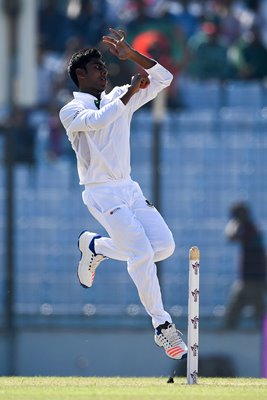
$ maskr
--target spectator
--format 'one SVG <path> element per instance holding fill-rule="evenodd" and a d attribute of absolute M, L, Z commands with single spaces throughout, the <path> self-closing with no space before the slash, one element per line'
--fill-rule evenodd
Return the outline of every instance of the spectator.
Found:
<path fill-rule="evenodd" d="M 199 33 L 190 39 L 189 44 L 191 55 L 191 60 L 188 69 L 188 74 L 197 79 L 218 79 L 222 80 L 228 78 L 230 74 L 230 66 L 227 54 L 227 46 L 220 40 L 220 29 L 218 25 L 212 22 L 205 21 L 202 25 Z"/>
<path fill-rule="evenodd" d="M 226 318 L 225 323 L 227 328 L 235 328 L 238 324 L 242 309 L 247 305 L 253 306 L 254 310 L 254 317 L 259 328 L 265 311 L 264 296 L 266 288 L 266 257 L 262 234 L 253 219 L 249 208 L 247 204 L 242 202 L 238 202 L 231 207 L 230 212 L 230 219 L 226 226 L 225 231 L 226 236 L 229 240 L 239 242 L 241 247 L 241 252 L 239 278 L 233 285 L 226 313 Z"/>
<path fill-rule="evenodd" d="M 229 52 L 230 59 L 236 71 L 236 76 L 237 78 L 254 80 L 259 79 L 259 80 L 264 79 L 267 75 L 267 50 L 265 46 L 262 41 L 260 33 L 257 26 L 255 26 L 245 34 L 235 45 L 233 45 Z"/>

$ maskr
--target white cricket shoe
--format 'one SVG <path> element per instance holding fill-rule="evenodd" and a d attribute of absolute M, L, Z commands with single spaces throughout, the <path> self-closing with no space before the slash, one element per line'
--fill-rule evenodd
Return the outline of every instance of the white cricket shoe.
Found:
<path fill-rule="evenodd" d="M 183 341 L 181 337 L 181 332 L 176 329 L 175 324 L 169 323 L 166 328 L 156 329 L 154 338 L 155 342 L 158 346 L 163 347 L 167 356 L 173 359 L 183 359 L 187 357 L 187 346 Z"/>
<path fill-rule="evenodd" d="M 81 285 L 86 288 L 90 288 L 93 284 L 95 276 L 95 270 L 99 265 L 106 257 L 102 255 L 96 255 L 94 249 L 94 240 L 101 237 L 95 233 L 86 231 L 85 231 L 80 234 L 78 241 L 78 246 L 81 253 L 81 258 L 78 267 L 78 278 Z"/>

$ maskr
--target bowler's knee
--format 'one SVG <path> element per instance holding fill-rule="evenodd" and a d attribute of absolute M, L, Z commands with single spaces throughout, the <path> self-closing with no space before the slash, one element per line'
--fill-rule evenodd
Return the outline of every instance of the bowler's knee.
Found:
<path fill-rule="evenodd" d="M 175 249 L 175 243 L 172 235 L 171 235 L 168 240 L 169 241 L 166 241 L 165 245 L 164 252 L 167 256 L 168 257 L 172 255 L 174 253 Z"/>
<path fill-rule="evenodd" d="M 154 260 L 155 262 L 163 260 L 169 257 L 174 253 L 175 249 L 175 243 L 172 235 L 171 235 L 166 238 L 165 238 L 164 242 L 162 242 L 159 248 L 155 250 Z"/>

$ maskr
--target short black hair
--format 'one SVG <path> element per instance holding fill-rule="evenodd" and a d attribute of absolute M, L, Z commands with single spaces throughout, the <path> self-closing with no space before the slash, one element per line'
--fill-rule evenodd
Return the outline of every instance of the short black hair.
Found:
<path fill-rule="evenodd" d="M 98 58 L 98 59 L 102 58 L 102 53 L 101 55 L 100 51 L 95 48 L 86 48 L 88 49 L 81 50 L 73 54 L 69 62 L 68 68 L 68 72 L 70 77 L 77 87 L 79 87 L 79 84 L 78 79 L 76 73 L 76 69 L 79 68 L 85 69 L 87 63 L 91 61 L 94 58 Z"/>

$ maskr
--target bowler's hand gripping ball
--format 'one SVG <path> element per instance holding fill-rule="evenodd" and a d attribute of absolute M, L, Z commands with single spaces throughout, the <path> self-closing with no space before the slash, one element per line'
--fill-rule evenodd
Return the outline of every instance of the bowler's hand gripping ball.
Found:
<path fill-rule="evenodd" d="M 140 88 L 143 89 L 147 88 L 150 83 L 150 81 L 148 77 L 143 77 L 141 81 Z"/>

